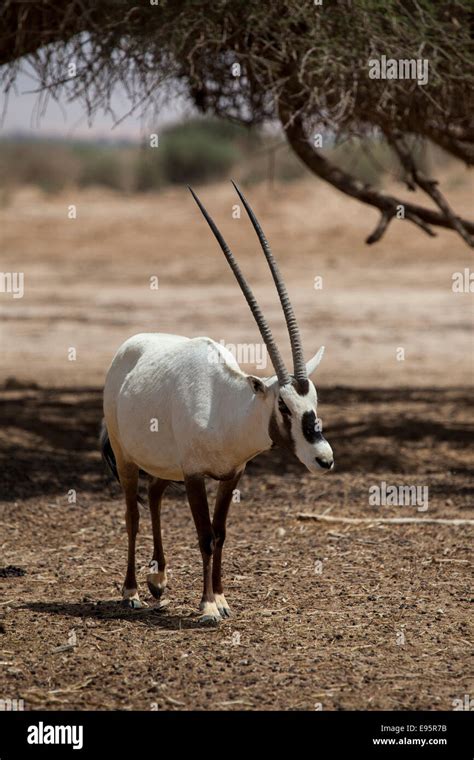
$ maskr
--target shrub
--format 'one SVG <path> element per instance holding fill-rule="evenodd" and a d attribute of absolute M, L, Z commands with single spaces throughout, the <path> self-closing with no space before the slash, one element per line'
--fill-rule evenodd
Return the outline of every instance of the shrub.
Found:
<path fill-rule="evenodd" d="M 186 124 L 164 133 L 161 145 L 159 149 L 165 179 L 170 183 L 205 182 L 224 178 L 240 156 L 240 151 L 236 144 L 225 137 L 218 137 L 203 121 L 203 125 Z"/>
<path fill-rule="evenodd" d="M 36 185 L 46 192 L 58 192 L 68 185 L 76 182 L 79 171 L 79 164 L 67 147 L 43 141 L 25 142 L 6 141 L 0 144 L 0 172 L 3 185 L 28 184 Z"/>

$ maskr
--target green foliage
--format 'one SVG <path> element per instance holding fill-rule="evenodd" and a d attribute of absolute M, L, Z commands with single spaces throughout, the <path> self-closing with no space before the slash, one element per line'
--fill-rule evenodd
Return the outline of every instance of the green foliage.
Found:
<path fill-rule="evenodd" d="M 30 184 L 38 186 L 44 191 L 53 193 L 61 190 L 69 184 L 77 183 L 78 173 L 78 164 L 71 150 L 65 146 L 47 142 L 30 142 L 9 140 L 0 143 L 0 175 L 2 179 L 2 186 Z"/>
<path fill-rule="evenodd" d="M 161 189 L 166 185 L 162 162 L 155 153 L 161 149 L 157 148 L 152 149 L 146 147 L 141 149 L 135 163 L 134 180 L 134 189 L 138 192 L 156 191 Z"/>
<path fill-rule="evenodd" d="M 83 187 L 100 186 L 122 191 L 141 191 L 159 190 L 167 185 L 192 182 L 202 183 L 224 179 L 242 155 L 243 150 L 247 151 L 260 139 L 241 127 L 216 120 L 197 119 L 168 128 L 160 136 L 159 147 L 153 148 L 145 144 L 141 148 L 84 142 L 8 140 L 0 143 L 0 156 L 1 184 L 34 184 L 48 192 L 57 192 L 69 185 Z"/>
<path fill-rule="evenodd" d="M 0 189 L 8 190 L 13 186 L 28 184 L 36 185 L 46 192 L 59 192 L 69 186 L 87 187 L 99 186 L 122 192 L 140 192 L 159 191 L 170 185 L 186 183 L 203 183 L 224 180 L 233 175 L 246 184 L 268 181 L 290 182 L 311 175 L 287 144 L 276 136 L 266 136 L 229 123 L 212 120 L 193 120 L 169 128 L 160 135 L 159 147 L 76 142 L 8 140 L 0 141 Z M 384 140 L 373 138 L 357 139 L 353 138 L 332 146 L 323 152 L 334 164 L 363 182 L 379 187 L 387 174 L 403 180 L 405 175 L 392 151 Z M 429 173 L 426 148 L 414 141 L 410 149 L 419 168 Z M 441 157 L 437 151 L 436 164 L 447 160 L 446 153 Z"/>
<path fill-rule="evenodd" d="M 204 128 L 183 126 L 167 133 L 163 136 L 161 159 L 166 179 L 172 184 L 194 182 L 204 182 L 224 178 L 239 157 L 239 151 L 236 145 L 227 139 L 218 139 Z"/>
<path fill-rule="evenodd" d="M 119 150 L 107 148 L 102 149 L 92 146 L 81 150 L 80 155 L 82 156 L 80 173 L 78 180 L 79 187 L 97 186 L 97 185 L 114 189 L 124 190 L 124 181 L 122 169 L 122 157 Z"/>

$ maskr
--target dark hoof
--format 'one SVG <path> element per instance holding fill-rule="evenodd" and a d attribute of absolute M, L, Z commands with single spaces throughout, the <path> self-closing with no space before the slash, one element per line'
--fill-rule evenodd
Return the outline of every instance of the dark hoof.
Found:
<path fill-rule="evenodd" d="M 121 605 L 126 608 L 129 609 L 143 609 L 146 605 L 141 601 L 142 600 L 129 598 L 130 599 L 122 599 L 121 601 Z"/>
<path fill-rule="evenodd" d="M 149 581 L 147 581 L 147 585 L 150 593 L 154 598 L 159 599 L 160 599 L 164 592 L 164 588 L 161 588 L 153 584 Z"/>
<path fill-rule="evenodd" d="M 227 618 L 231 617 L 231 612 L 230 608 L 226 607 L 219 607 L 219 612 L 222 618 Z"/>

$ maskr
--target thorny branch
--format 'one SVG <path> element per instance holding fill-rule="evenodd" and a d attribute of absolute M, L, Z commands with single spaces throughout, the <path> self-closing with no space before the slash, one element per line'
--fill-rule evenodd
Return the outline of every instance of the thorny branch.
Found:
<path fill-rule="evenodd" d="M 281 105 L 280 115 L 287 139 L 295 152 L 310 170 L 322 179 L 344 193 L 362 202 L 379 209 L 382 215 L 374 232 L 366 239 L 366 243 L 372 244 L 381 239 L 392 219 L 396 216 L 399 209 L 403 210 L 402 218 L 409 220 L 431 236 L 435 236 L 431 226 L 437 226 L 457 230 L 469 245 L 473 245 L 470 233 L 474 233 L 474 223 L 455 216 L 447 203 L 436 190 L 437 203 L 443 213 L 437 212 L 383 193 L 357 180 L 350 174 L 338 168 L 313 147 L 307 134 L 301 117 L 292 118 L 291 114 Z M 432 198 L 433 189 L 430 184 L 430 194 Z"/>
<path fill-rule="evenodd" d="M 134 109 L 155 111 L 159 103 L 184 94 L 199 111 L 251 126 L 280 119 L 290 145 L 313 172 L 349 196 L 380 209 L 381 218 L 367 243 L 379 241 L 402 205 L 407 219 L 431 236 L 435 226 L 456 230 L 470 247 L 473 243 L 474 224 L 455 215 L 434 181 L 423 176 L 413 162 L 412 139 L 430 140 L 471 167 L 474 163 L 474 12 L 471 0 L 449 0 L 439 4 L 428 0 L 336 0 L 318 7 L 310 3 L 262 3 L 257 0 L 235 0 L 231 3 L 212 0 L 162 0 L 154 7 L 146 0 L 49 0 L 34 2 L 3 1 L 0 10 L 0 88 L 6 98 L 25 59 L 36 75 L 39 87 L 53 98 L 81 99 L 90 118 L 100 109 L 109 109 L 115 86 L 124 87 Z M 340 171 L 309 143 L 307 128 L 312 124 L 339 140 L 358 135 L 380 135 L 391 143 L 413 185 L 427 193 L 440 210 L 432 210 L 397 199 L 364 185 L 348 173 Z M 383 55 L 396 59 L 426 59 L 429 63 L 429 78 L 424 85 L 405 79 L 371 79 L 368 62 Z M 66 70 L 71 60 L 75 62 L 78 74 L 69 78 Z M 241 75 L 234 75 L 233 64 L 241 65 Z M 282 118 L 282 102 L 287 112 Z"/>
<path fill-rule="evenodd" d="M 410 190 L 415 190 L 416 186 L 420 187 L 423 191 L 429 195 L 444 215 L 446 219 L 450 220 L 452 228 L 457 231 L 469 246 L 474 247 L 474 239 L 469 233 L 463 220 L 456 216 L 446 200 L 438 188 L 438 181 L 425 177 L 423 173 L 416 165 L 413 156 L 408 148 L 405 144 L 401 135 L 397 134 L 395 135 L 387 135 L 388 142 L 392 145 L 400 160 L 410 179 L 408 186 Z"/>

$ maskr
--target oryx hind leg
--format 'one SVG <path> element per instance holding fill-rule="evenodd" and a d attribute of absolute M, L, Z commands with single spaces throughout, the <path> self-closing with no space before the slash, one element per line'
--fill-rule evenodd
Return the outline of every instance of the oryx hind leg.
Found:
<path fill-rule="evenodd" d="M 111 443 L 116 459 L 117 471 L 124 494 L 126 505 L 125 519 L 128 537 L 128 550 L 126 574 L 122 590 L 123 603 L 129 608 L 140 608 L 147 605 L 139 599 L 136 575 L 135 560 L 136 538 L 139 528 L 138 487 L 139 468 L 133 463 L 125 459 L 119 445 L 111 439 Z"/>
<path fill-rule="evenodd" d="M 166 559 L 164 553 L 162 541 L 161 522 L 161 504 L 163 494 L 170 481 L 157 478 L 150 483 L 148 490 L 150 512 L 151 516 L 154 548 L 152 560 L 150 563 L 150 571 L 147 575 L 147 582 L 150 593 L 157 599 L 161 597 L 167 584 L 166 565 Z"/>

